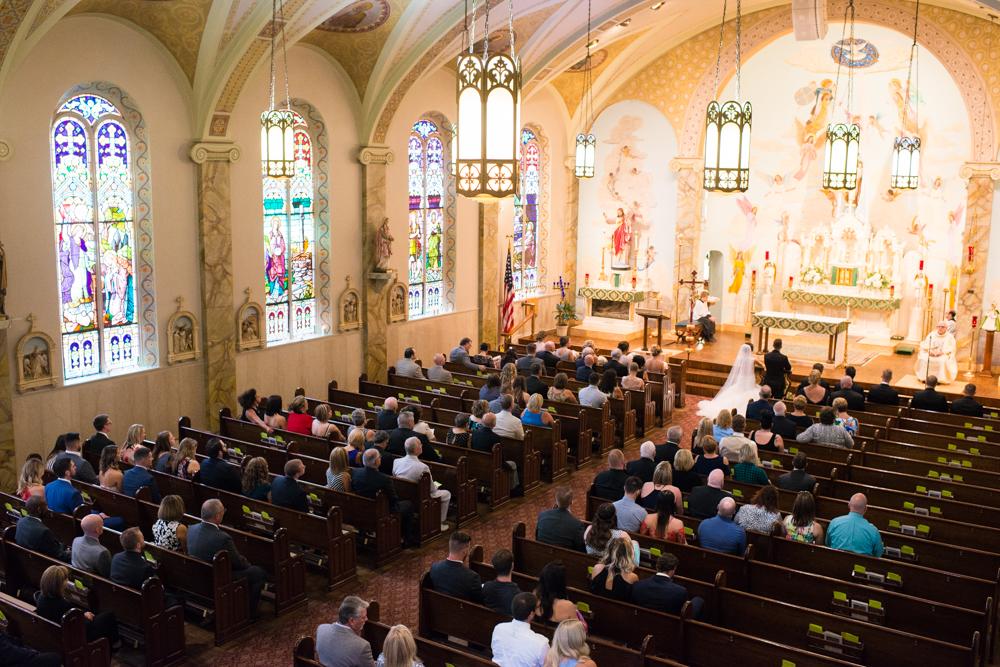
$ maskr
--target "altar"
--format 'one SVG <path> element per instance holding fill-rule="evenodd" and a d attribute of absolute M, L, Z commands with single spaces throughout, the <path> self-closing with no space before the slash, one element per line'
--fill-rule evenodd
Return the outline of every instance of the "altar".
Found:
<path fill-rule="evenodd" d="M 846 366 L 848 330 L 849 323 L 846 319 L 833 317 L 816 316 L 770 311 L 763 311 L 752 314 L 751 326 L 758 329 L 757 348 L 759 355 L 768 349 L 770 328 L 790 331 L 823 334 L 829 336 L 828 355 L 825 363 L 837 365 L 837 358 L 843 359 Z"/>
<path fill-rule="evenodd" d="M 635 317 L 635 304 L 643 302 L 646 298 L 643 290 L 624 290 L 611 287 L 595 287 L 585 286 L 579 288 L 578 295 L 586 299 L 586 316 L 591 317 L 598 317 L 630 321 Z"/>

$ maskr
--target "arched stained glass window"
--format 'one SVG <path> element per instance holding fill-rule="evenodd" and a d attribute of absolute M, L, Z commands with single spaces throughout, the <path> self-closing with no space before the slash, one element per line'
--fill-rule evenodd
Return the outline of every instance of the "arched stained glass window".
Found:
<path fill-rule="evenodd" d="M 413 318 L 439 314 L 445 310 L 444 261 L 444 238 L 445 216 L 444 208 L 446 163 L 445 142 L 437 125 L 429 120 L 423 119 L 414 124 L 408 144 L 408 188 L 409 192 L 408 249 L 409 317 Z"/>
<path fill-rule="evenodd" d="M 279 343 L 313 336 L 316 331 L 313 248 L 314 242 L 313 200 L 314 196 L 312 144 L 305 121 L 298 113 L 293 112 L 295 121 L 294 146 L 295 172 L 291 179 L 278 180 L 267 177 L 263 178 L 264 200 L 264 236 L 266 283 L 266 330 L 268 343 Z"/>
<path fill-rule="evenodd" d="M 520 300 L 537 294 L 539 274 L 538 257 L 539 233 L 539 209 L 541 154 L 538 139 L 533 131 L 526 128 L 521 131 L 521 149 L 520 164 L 521 194 L 514 212 L 512 264 L 515 298 Z"/>
<path fill-rule="evenodd" d="M 55 115 L 51 134 L 54 216 L 59 271 L 63 373 L 67 381 L 108 373 L 126 372 L 140 368 L 139 327 L 136 310 L 135 235 L 133 212 L 133 171 L 130 134 L 117 108 L 107 100 L 95 95 L 78 95 L 65 102 Z"/>

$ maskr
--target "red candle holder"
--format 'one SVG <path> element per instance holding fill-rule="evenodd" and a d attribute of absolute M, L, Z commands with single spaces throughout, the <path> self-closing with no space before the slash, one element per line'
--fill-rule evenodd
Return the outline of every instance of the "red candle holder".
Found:
<path fill-rule="evenodd" d="M 768 261 L 769 261 L 769 251 L 766 251 L 765 254 L 765 260 Z"/>
<path fill-rule="evenodd" d="M 793 277 L 791 276 L 789 276 L 788 283 L 789 289 L 792 289 L 793 285 Z"/>
<path fill-rule="evenodd" d="M 974 246 L 969 246 L 968 249 L 968 259 L 969 263 L 973 263 L 974 251 Z"/>
<path fill-rule="evenodd" d="M 921 271 L 922 272 L 924 268 L 924 261 L 922 260 L 920 260 L 919 265 L 919 271 Z"/>
<path fill-rule="evenodd" d="M 894 296 L 894 285 L 890 285 L 890 298 L 893 298 Z"/>
<path fill-rule="evenodd" d="M 972 321 L 972 327 L 974 330 L 977 326 L 978 321 L 977 316 L 973 316 Z"/>

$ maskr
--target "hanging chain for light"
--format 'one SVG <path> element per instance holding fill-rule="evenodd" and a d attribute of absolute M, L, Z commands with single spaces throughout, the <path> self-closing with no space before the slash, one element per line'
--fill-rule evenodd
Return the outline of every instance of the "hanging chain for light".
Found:
<path fill-rule="evenodd" d="M 850 28 L 850 49 L 849 56 L 853 64 L 854 60 L 855 36 L 855 9 L 853 0 L 849 0 L 848 9 L 851 17 Z M 853 122 L 853 87 L 854 79 L 853 72 L 848 70 L 848 90 L 847 111 L 851 122 Z"/>
<path fill-rule="evenodd" d="M 476 0 L 472 0 L 472 10 L 471 23 L 468 24 L 469 30 L 469 53 L 474 54 L 474 41 L 476 18 Z"/>
<path fill-rule="evenodd" d="M 592 13 L 591 0 L 588 0 L 588 10 L 587 31 L 583 77 L 580 114 L 580 129 L 576 137 L 575 168 L 575 175 L 579 178 L 593 178 L 595 171 L 596 138 L 592 131 L 593 121 L 593 90 L 591 44 L 591 27 Z"/>
<path fill-rule="evenodd" d="M 263 175 L 271 178 L 280 179 L 291 178 L 294 174 L 294 134 L 295 114 L 291 109 L 287 61 L 287 53 L 284 36 L 284 21 L 282 0 L 272 0 L 270 72 L 269 109 L 261 114 L 261 154 Z M 282 42 L 286 96 L 284 109 L 275 109 L 276 48 L 279 31 Z"/>
<path fill-rule="evenodd" d="M 284 31 L 283 0 L 278 0 L 278 17 L 280 21 L 281 39 L 283 54 L 284 73 L 286 92 L 286 108 L 291 109 L 287 62 L 287 58 L 286 41 Z"/>
<path fill-rule="evenodd" d="M 738 105 L 740 100 L 741 70 L 741 0 L 737 0 L 736 19 L 736 86 L 735 84 L 736 94 L 735 98 Z"/>
<path fill-rule="evenodd" d="M 848 117 L 846 122 L 830 121 L 827 126 L 825 143 L 826 147 L 823 174 L 823 189 L 832 190 L 854 190 L 857 186 L 861 127 L 855 122 L 853 112 L 853 73 L 848 71 L 846 112 Z M 849 71 L 854 62 L 855 34 L 855 10 L 853 0 L 849 0 L 845 13 L 842 39 L 834 48 L 833 53 L 838 64 L 836 81 L 831 113 L 835 114 L 840 74 L 844 61 L 844 47 L 848 45 Z M 850 33 L 848 41 L 847 34 L 848 20 L 850 24 Z"/>
<path fill-rule="evenodd" d="M 270 55 L 270 91 L 269 110 L 274 110 L 275 69 L 275 32 L 274 28 L 277 18 L 277 0 L 272 0 L 272 19 L 270 40 L 271 44 Z"/>
<path fill-rule="evenodd" d="M 834 93 L 831 107 L 835 113 L 837 99 L 840 93 L 840 87 L 839 83 L 841 70 L 843 61 L 842 51 L 840 55 L 837 59 L 837 73 L 835 78 Z M 842 50 L 847 34 L 847 15 L 850 10 L 850 5 L 845 11 L 845 17 L 842 32 L 842 38 L 839 43 Z M 852 30 L 852 37 L 853 35 L 853 28 Z"/>
<path fill-rule="evenodd" d="M 508 0 L 509 14 L 510 51 L 512 61 L 516 61 L 515 46 L 515 35 L 513 27 L 513 9 L 512 0 Z"/>
<path fill-rule="evenodd" d="M 895 189 L 916 189 L 919 185 L 919 166 L 921 144 L 919 120 L 919 47 L 917 43 L 919 19 L 919 0 L 916 1 L 914 28 L 900 130 L 899 136 L 894 139 L 890 180 L 891 187 Z M 908 136 L 906 124 L 912 99 L 914 110 L 914 136 Z M 914 65 L 916 65 L 916 92 L 912 90 L 911 83 L 914 72 Z"/>
<path fill-rule="evenodd" d="M 725 24 L 727 8 L 727 0 L 724 0 L 723 14 L 720 29 L 720 37 L 714 85 L 713 92 L 713 100 L 717 100 L 718 96 L 718 87 L 720 75 L 721 58 L 723 48 Z"/>
<path fill-rule="evenodd" d="M 913 72 L 914 62 L 918 55 L 918 50 L 917 35 L 919 15 L 919 0 L 916 0 L 914 31 L 913 41 L 911 47 L 910 58 L 907 78 L 904 109 L 903 124 L 905 126 L 906 115 L 911 93 L 911 79 Z M 915 126 L 919 129 L 919 104 L 914 104 Z M 919 96 L 919 78 L 917 82 L 917 93 Z M 919 64 L 917 70 L 917 76 L 919 77 Z M 901 136 L 905 133 L 905 129 L 901 132 Z"/>
<path fill-rule="evenodd" d="M 486 0 L 485 3 L 484 43 L 482 60 L 484 65 L 488 62 L 488 49 L 490 36 L 489 29 L 489 20 L 490 0 Z"/>

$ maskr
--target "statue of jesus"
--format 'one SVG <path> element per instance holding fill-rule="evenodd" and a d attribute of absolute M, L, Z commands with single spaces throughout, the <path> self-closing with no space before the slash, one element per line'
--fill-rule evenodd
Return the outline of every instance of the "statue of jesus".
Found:
<path fill-rule="evenodd" d="M 611 220 L 604 212 L 604 217 L 607 224 L 616 225 L 612 235 L 613 243 L 613 259 L 611 265 L 611 269 L 626 269 L 631 267 L 630 260 L 631 241 L 632 231 L 630 221 L 622 208 L 617 208 L 616 220 Z"/>

